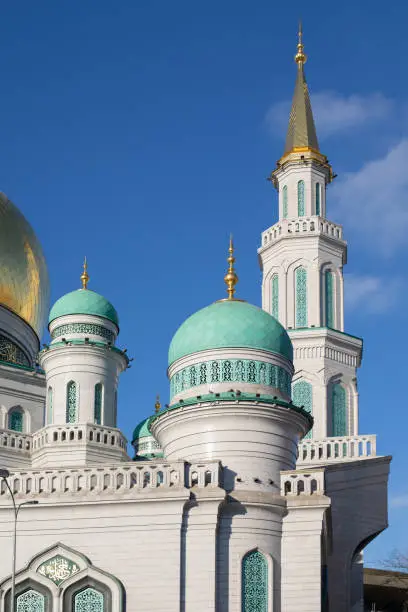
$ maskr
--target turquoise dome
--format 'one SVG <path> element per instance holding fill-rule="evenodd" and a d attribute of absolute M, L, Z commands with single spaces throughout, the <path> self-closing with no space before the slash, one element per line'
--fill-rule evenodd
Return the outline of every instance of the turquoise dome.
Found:
<path fill-rule="evenodd" d="M 260 349 L 284 356 L 289 360 L 293 361 L 293 349 L 291 341 L 284 327 L 273 317 L 265 311 L 246 302 L 231 300 L 226 300 L 214 303 L 190 316 L 179 328 L 175 334 L 170 345 L 168 360 L 170 365 L 177 360 L 185 356 L 201 351 L 218 348 L 245 348 Z"/>
<path fill-rule="evenodd" d="M 89 289 L 78 289 L 63 296 L 55 303 L 50 312 L 49 319 L 49 324 L 55 319 L 62 316 L 80 314 L 94 315 L 108 319 L 118 326 L 119 324 L 118 314 L 112 304 L 105 298 L 99 294 Z"/>
<path fill-rule="evenodd" d="M 149 427 L 152 417 L 150 416 L 137 425 L 133 432 L 132 441 L 133 442 L 138 439 L 145 437 L 152 437 Z"/>

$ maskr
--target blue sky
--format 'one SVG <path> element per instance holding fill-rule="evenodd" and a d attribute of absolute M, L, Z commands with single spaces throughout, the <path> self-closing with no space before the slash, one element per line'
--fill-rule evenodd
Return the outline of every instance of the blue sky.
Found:
<path fill-rule="evenodd" d="M 323 3 L 286 3 L 229 1 L 200 3 L 157 0 L 149 2 L 92 0 L 67 2 L 18 0 L 3 6 L 0 45 L 1 103 L 0 186 L 31 221 L 43 245 L 49 266 L 53 300 L 78 286 L 83 256 L 88 255 L 91 287 L 109 297 L 118 309 L 121 321 L 120 343 L 135 358 L 131 369 L 122 376 L 120 391 L 120 425 L 129 436 L 133 427 L 152 411 L 157 391 L 167 401 L 166 357 L 168 345 L 175 330 L 189 314 L 224 295 L 223 280 L 228 234 L 235 235 L 240 296 L 260 305 L 260 274 L 256 254 L 261 232 L 276 221 L 276 195 L 265 179 L 281 155 L 295 76 L 294 54 L 298 16 L 303 15 L 307 61 L 306 69 L 322 152 L 328 155 L 338 176 L 328 194 L 328 216 L 344 225 L 349 245 L 349 262 L 346 268 L 346 330 L 365 339 L 363 366 L 359 375 L 361 433 L 377 433 L 379 452 L 394 455 L 390 493 L 390 529 L 367 548 L 366 560 L 376 564 L 396 547 L 408 551 L 406 517 L 408 506 L 404 347 L 407 337 L 406 270 L 408 223 L 408 82 L 401 66 L 406 55 L 407 3 L 400 0 L 386 7 L 378 1 L 356 3 L 350 0 L 323 9 Z"/>

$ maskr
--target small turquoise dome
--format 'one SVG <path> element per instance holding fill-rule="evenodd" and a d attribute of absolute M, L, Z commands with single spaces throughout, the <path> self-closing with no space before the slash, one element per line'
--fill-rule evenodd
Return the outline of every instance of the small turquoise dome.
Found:
<path fill-rule="evenodd" d="M 105 298 L 101 295 L 89 289 L 78 289 L 63 296 L 55 303 L 50 312 L 49 319 L 49 323 L 59 317 L 67 315 L 83 314 L 94 315 L 108 319 L 119 326 L 118 314 L 112 304 Z"/>
<path fill-rule="evenodd" d="M 245 348 L 260 349 L 284 356 L 289 360 L 293 361 L 293 349 L 291 341 L 284 327 L 273 317 L 265 311 L 246 302 L 231 300 L 226 300 L 214 303 L 190 316 L 179 328 L 175 334 L 170 345 L 168 360 L 170 365 L 177 360 L 185 356 L 201 351 L 218 348 Z"/>
<path fill-rule="evenodd" d="M 145 437 L 152 437 L 149 427 L 152 416 L 150 416 L 137 425 L 133 432 L 132 440 L 132 444 L 135 440 Z"/>

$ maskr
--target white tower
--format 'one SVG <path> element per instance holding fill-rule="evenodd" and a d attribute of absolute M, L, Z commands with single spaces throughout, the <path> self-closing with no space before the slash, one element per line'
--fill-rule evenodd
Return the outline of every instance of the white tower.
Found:
<path fill-rule="evenodd" d="M 108 461 L 127 460 L 126 441 L 117 427 L 117 391 L 120 373 L 127 368 L 128 362 L 126 354 L 114 345 L 119 331 L 117 314 L 112 304 L 102 296 L 87 288 L 89 278 L 85 261 L 82 277 L 82 289 L 69 293 L 58 300 L 50 312 L 49 327 L 52 343 L 41 351 L 39 361 L 46 374 L 46 427 L 33 437 L 33 466 L 94 464 Z"/>
<path fill-rule="evenodd" d="M 262 233 L 262 244 L 258 251 L 263 274 L 262 297 L 263 308 L 277 318 L 287 329 L 293 344 L 295 373 L 293 378 L 292 395 L 295 404 L 302 405 L 314 416 L 313 438 L 358 434 L 358 398 L 355 369 L 361 364 L 362 340 L 344 332 L 343 266 L 347 259 L 347 245 L 343 237 L 343 228 L 327 219 L 326 187 L 334 178 L 331 166 L 319 148 L 304 70 L 306 58 L 300 30 L 296 57 L 297 75 L 284 154 L 269 178 L 279 193 L 279 221 Z"/>

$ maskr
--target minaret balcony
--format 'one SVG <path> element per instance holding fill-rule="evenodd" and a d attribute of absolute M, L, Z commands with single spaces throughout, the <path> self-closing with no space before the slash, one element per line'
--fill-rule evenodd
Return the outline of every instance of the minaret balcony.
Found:
<path fill-rule="evenodd" d="M 321 439 L 309 439 L 301 441 L 298 446 L 298 452 L 297 467 L 300 468 L 313 465 L 353 461 L 376 457 L 376 435 L 357 435 L 355 436 L 328 437 Z"/>
<path fill-rule="evenodd" d="M 292 237 L 297 238 L 301 236 L 320 235 L 345 243 L 343 236 L 343 230 L 342 226 L 334 223 L 320 216 L 312 216 L 308 217 L 298 217 L 290 219 L 284 219 L 276 223 L 262 233 L 262 243 L 260 251 L 271 244 L 277 242 L 283 238 L 288 238 Z"/>

